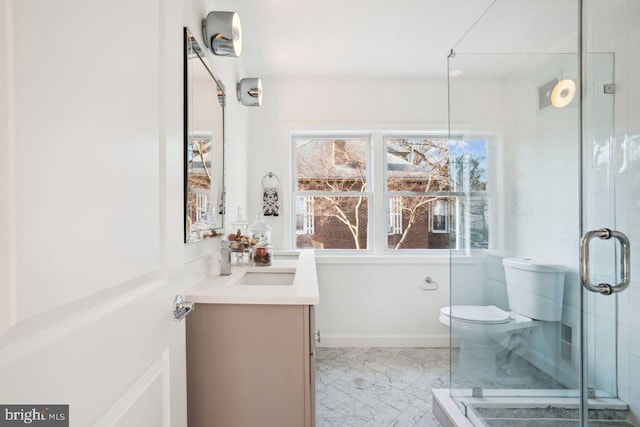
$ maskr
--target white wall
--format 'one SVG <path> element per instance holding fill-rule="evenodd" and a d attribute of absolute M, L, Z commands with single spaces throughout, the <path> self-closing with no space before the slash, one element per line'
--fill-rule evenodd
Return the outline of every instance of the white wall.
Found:
<path fill-rule="evenodd" d="M 334 347 L 373 346 L 385 347 L 400 346 L 449 347 L 449 332 L 438 320 L 440 308 L 449 304 L 449 257 L 423 257 L 407 258 L 395 257 L 391 259 L 379 257 L 342 259 L 335 257 L 317 258 L 320 293 L 320 303 L 316 308 L 317 326 L 322 332 L 322 346 Z M 476 281 L 483 271 L 482 259 L 471 258 L 454 260 L 457 275 L 469 282 Z M 480 302 L 482 288 L 478 285 L 476 295 L 467 294 L 466 301 Z M 424 282 L 427 275 L 439 284 L 436 290 L 423 290 L 422 287 L 432 289 Z"/>
<path fill-rule="evenodd" d="M 506 83 L 506 103 L 509 112 L 505 121 L 504 150 L 505 184 L 505 216 L 509 224 L 504 250 L 513 254 L 532 257 L 544 263 L 563 265 L 576 270 L 579 206 L 579 179 L 578 108 L 575 102 L 562 109 L 552 107 L 542 111 L 538 109 L 538 86 L 555 77 L 576 75 L 577 55 L 538 55 L 538 65 L 511 75 Z"/>
<path fill-rule="evenodd" d="M 640 224 L 637 219 L 640 213 L 640 130 L 640 78 L 637 71 L 640 66 L 640 29 L 637 24 L 640 13 L 640 3 L 632 0 L 588 0 L 588 16 L 597 17 L 590 20 L 587 27 L 589 51 L 615 53 L 615 79 L 616 87 L 614 117 L 615 136 L 607 169 L 609 180 L 613 179 L 615 194 L 615 209 L 612 213 L 615 217 L 615 228 L 627 234 L 631 241 L 631 283 L 628 290 L 616 296 L 618 309 L 617 328 L 618 393 L 621 399 L 629 404 L 635 421 L 640 421 L 640 313 L 637 309 L 640 304 L 640 284 L 637 274 L 640 269 L 640 259 L 637 248 L 640 243 Z M 613 353 L 616 348 L 597 349 L 598 354 Z"/>
<path fill-rule="evenodd" d="M 444 77 L 428 79 L 354 78 L 337 79 L 317 78 L 263 78 L 264 103 L 262 107 L 250 110 L 250 144 L 248 170 L 249 206 L 252 215 L 261 211 L 261 179 L 270 170 L 280 178 L 281 214 L 277 217 L 267 217 L 266 221 L 273 227 L 273 238 L 276 249 L 290 248 L 289 222 L 290 218 L 291 169 L 291 131 L 319 132 L 338 131 L 447 131 L 447 83 Z M 323 335 L 323 345 L 333 346 L 379 345 L 384 346 L 409 345 L 448 346 L 448 330 L 438 322 L 439 308 L 449 303 L 449 259 L 445 257 L 339 257 L 322 258 L 319 254 L 320 304 L 317 308 L 317 325 Z M 466 122 L 471 130 L 487 130 L 487 116 L 502 116 L 501 103 L 498 99 L 488 108 L 483 104 L 468 105 L 469 110 L 483 111 L 487 114 L 475 121 L 476 117 L 468 117 Z M 459 271 L 464 282 L 473 282 L 483 267 L 470 263 Z M 441 285 L 437 291 L 427 292 L 418 289 L 429 274 Z M 494 81 L 475 82 L 474 89 L 489 94 L 498 86 Z M 481 294 L 473 293 L 475 300 L 482 300 Z"/>

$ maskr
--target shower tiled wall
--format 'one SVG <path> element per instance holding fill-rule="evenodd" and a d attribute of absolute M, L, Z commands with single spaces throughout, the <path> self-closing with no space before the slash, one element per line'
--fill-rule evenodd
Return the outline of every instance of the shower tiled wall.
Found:
<path fill-rule="evenodd" d="M 618 396 L 629 404 L 635 421 L 640 421 L 640 309 L 640 262 L 640 176 L 640 73 L 640 25 L 640 3 L 636 0 L 588 0 L 587 4 L 587 47 L 592 51 L 615 52 L 615 80 L 616 86 L 614 116 L 615 129 L 613 173 L 615 188 L 615 225 L 617 229 L 627 234 L 631 241 L 631 283 L 628 290 L 617 296 L 618 314 L 618 343 L 617 347 L 618 369 Z M 616 348 L 601 350 L 613 352 Z"/>
<path fill-rule="evenodd" d="M 504 310 L 509 310 L 508 300 L 506 290 L 506 286 L 504 270 L 502 262 L 503 258 L 502 256 L 487 255 L 485 266 L 486 299 L 485 304 L 490 305 L 488 304 L 494 305 Z"/>

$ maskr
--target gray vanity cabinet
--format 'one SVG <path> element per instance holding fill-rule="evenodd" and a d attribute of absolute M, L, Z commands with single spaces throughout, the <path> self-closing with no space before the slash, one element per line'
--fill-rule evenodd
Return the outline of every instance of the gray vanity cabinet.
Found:
<path fill-rule="evenodd" d="M 193 427 L 315 427 L 315 358 L 314 307 L 307 305 L 199 304 L 186 320 L 188 426 Z"/>

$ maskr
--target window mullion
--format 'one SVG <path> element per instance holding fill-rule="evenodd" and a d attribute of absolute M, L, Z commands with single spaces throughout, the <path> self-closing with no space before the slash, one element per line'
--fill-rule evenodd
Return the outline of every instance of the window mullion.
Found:
<path fill-rule="evenodd" d="M 371 247 L 374 253 L 379 254 L 383 254 L 387 243 L 387 225 L 385 184 L 386 174 L 385 149 L 382 133 L 375 133 L 372 135 L 371 152 L 371 161 L 372 169 L 370 175 L 371 179 L 372 201 L 372 208 L 370 228 L 371 242 Z"/>

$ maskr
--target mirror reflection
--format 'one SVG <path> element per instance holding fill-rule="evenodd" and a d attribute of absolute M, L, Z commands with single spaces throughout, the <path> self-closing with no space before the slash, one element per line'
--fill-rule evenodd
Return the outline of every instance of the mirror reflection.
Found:
<path fill-rule="evenodd" d="M 216 235 L 223 227 L 225 204 L 225 194 L 223 178 L 224 128 L 224 115 L 225 93 L 223 84 L 213 75 L 202 50 L 190 31 L 185 27 L 184 85 L 185 147 L 185 207 L 185 242 L 192 242 Z"/>

